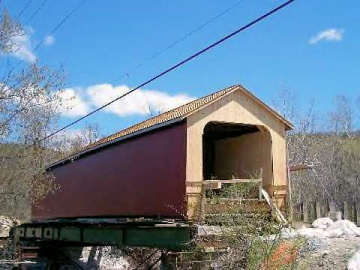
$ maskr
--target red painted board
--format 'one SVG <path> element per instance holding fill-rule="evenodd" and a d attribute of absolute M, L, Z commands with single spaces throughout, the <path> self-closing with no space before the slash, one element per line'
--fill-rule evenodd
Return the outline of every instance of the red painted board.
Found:
<path fill-rule="evenodd" d="M 118 216 L 130 217 L 134 216 L 153 217 L 157 216 L 166 217 L 182 218 L 185 213 L 185 202 L 186 154 L 186 123 L 182 122 L 135 137 L 134 137 L 107 148 L 52 169 L 54 175 L 57 182 L 61 186 L 60 191 L 49 195 L 32 209 L 32 220 L 38 220 L 57 218 Z"/>

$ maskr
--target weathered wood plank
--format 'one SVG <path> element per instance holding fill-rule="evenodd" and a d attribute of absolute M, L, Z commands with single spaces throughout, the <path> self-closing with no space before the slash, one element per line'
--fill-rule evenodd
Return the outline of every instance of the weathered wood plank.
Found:
<path fill-rule="evenodd" d="M 222 183 L 218 181 L 213 181 L 215 182 L 209 182 L 203 183 L 203 185 L 205 188 L 206 189 L 221 189 L 222 187 Z"/>

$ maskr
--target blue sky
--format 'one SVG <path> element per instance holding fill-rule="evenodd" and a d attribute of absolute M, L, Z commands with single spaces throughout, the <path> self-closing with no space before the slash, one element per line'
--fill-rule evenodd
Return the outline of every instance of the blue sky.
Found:
<path fill-rule="evenodd" d="M 72 99 L 72 110 L 63 114 L 60 125 L 67 123 L 113 97 L 140 83 L 283 2 L 275 0 L 251 0 L 141 1 L 89 0 L 67 20 L 65 24 L 52 35 L 48 34 L 62 18 L 82 0 L 57 1 L 49 0 L 34 18 L 28 20 L 44 0 L 33 0 L 18 18 L 28 29 L 27 40 L 22 40 L 23 54 L 10 57 L 25 64 L 36 59 L 42 64 L 55 68 L 62 65 L 67 74 L 65 96 L 75 95 L 76 102 Z M 297 0 L 288 7 L 186 65 L 152 83 L 132 98 L 118 102 L 110 109 L 89 118 L 75 129 L 86 123 L 97 123 L 104 135 L 114 132 L 150 116 L 149 110 L 155 113 L 234 84 L 242 84 L 269 105 L 282 89 L 291 89 L 295 94 L 299 106 L 304 109 L 311 99 L 315 99 L 319 113 L 325 113 L 333 108 L 335 95 L 344 95 L 354 100 L 360 96 L 360 87 L 358 81 L 360 70 L 359 60 L 360 26 L 359 19 L 360 3 L 354 0 L 346 1 L 331 0 L 305 1 Z M 230 7 L 234 8 L 154 59 L 148 58 Z M 17 16 L 29 1 L 2 0 L 1 6 L 7 8 L 11 14 Z M 43 45 L 36 51 L 32 50 L 41 40 Z"/>

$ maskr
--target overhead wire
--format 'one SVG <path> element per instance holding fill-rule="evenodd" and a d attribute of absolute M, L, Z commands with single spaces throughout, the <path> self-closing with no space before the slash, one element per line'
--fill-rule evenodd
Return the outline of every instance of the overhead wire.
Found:
<path fill-rule="evenodd" d="M 80 1 L 78 5 L 77 5 L 68 12 L 52 29 L 47 35 L 52 35 L 60 29 L 62 25 L 64 25 L 67 20 L 78 10 L 84 5 L 87 0 L 83 0 L 81 1 Z M 34 52 L 38 50 L 43 44 L 44 43 L 44 39 L 43 39 L 37 43 L 33 50 Z M 14 66 L 10 69 L 9 73 L 11 73 L 20 65 L 20 61 L 18 64 Z M 43 4 L 45 2 L 44 0 Z"/>
<path fill-rule="evenodd" d="M 26 21 L 25 24 L 27 24 L 33 20 L 37 15 L 44 7 L 46 4 L 48 0 L 43 0 L 40 5 L 30 16 Z"/>
<path fill-rule="evenodd" d="M 92 115 L 106 107 L 121 99 L 142 87 L 150 83 L 181 66 L 220 44 L 252 26 L 292 3 L 296 0 L 288 0 L 282 4 L 262 15 L 251 21 L 245 25 L 227 35 L 220 39 L 209 45 L 203 49 L 193 54 L 181 61 L 151 78 L 140 84 L 134 88 L 116 98 L 81 117 L 76 120 L 71 122 L 63 127 L 40 139 L 39 138 L 39 143 L 40 142 L 49 138 L 66 129 L 71 126 Z"/>
<path fill-rule="evenodd" d="M 55 25 L 55 26 L 48 34 L 48 35 L 52 35 L 61 28 L 62 24 L 63 26 L 67 20 L 78 10 L 84 5 L 87 0 L 83 0 L 81 1 L 80 1 L 78 5 L 77 5 L 72 9 L 61 19 L 59 23 Z M 34 51 L 38 50 L 44 42 L 44 40 L 42 40 L 34 47 Z"/>
<path fill-rule="evenodd" d="M 55 26 L 48 34 L 48 35 L 52 35 L 61 28 L 62 24 L 63 26 L 67 20 L 79 9 L 84 5 L 87 0 L 82 0 L 82 1 L 67 13 Z M 44 41 L 42 39 L 34 48 L 34 52 L 38 50 L 40 48 Z M 9 75 L 10 74 L 21 64 L 19 63 L 16 65 L 11 67 L 9 71 Z M 45 1 L 44 0 L 42 4 L 44 4 Z M 14 114 L 12 117 L 15 116 Z M 31 1 L 32 0 L 28 1 L 31 2 Z M 18 113 L 17 111 L 16 115 Z"/>
<path fill-rule="evenodd" d="M 21 9 L 17 16 L 17 18 L 20 18 L 22 15 L 30 5 L 32 1 L 33 0 L 28 0 L 25 5 L 23 9 Z"/>
<path fill-rule="evenodd" d="M 144 59 L 142 63 L 137 64 L 130 72 L 125 72 L 120 76 L 119 80 L 120 80 L 125 77 L 129 77 L 131 73 L 137 70 L 143 66 L 147 62 L 155 59 L 166 52 L 185 40 L 194 34 L 200 31 L 207 26 L 215 21 L 228 13 L 233 9 L 239 5 L 244 0 L 240 0 L 226 9 L 207 20 L 203 23 L 197 27 L 188 32 L 168 45 L 163 49 L 157 52 L 156 52 L 149 57 Z"/>

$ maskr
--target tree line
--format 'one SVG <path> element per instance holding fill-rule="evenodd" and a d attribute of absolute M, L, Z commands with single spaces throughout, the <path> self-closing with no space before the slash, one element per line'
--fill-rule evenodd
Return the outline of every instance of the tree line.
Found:
<path fill-rule="evenodd" d="M 292 205 L 296 205 L 305 201 L 309 202 L 313 201 L 334 202 L 340 210 L 346 201 L 351 204 L 359 201 L 360 197 L 360 132 L 359 127 L 360 121 L 360 95 L 356 101 L 343 95 L 338 95 L 333 98 L 333 105 L 330 111 L 326 112 L 318 112 L 316 101 L 310 101 L 306 108 L 302 109 L 296 102 L 295 94 L 291 90 L 287 90 L 280 93 L 279 98 L 274 103 L 276 108 L 286 117 L 293 121 L 295 129 L 287 133 L 288 166 L 301 165 L 306 165 L 308 169 L 290 173 L 290 184 Z"/>

